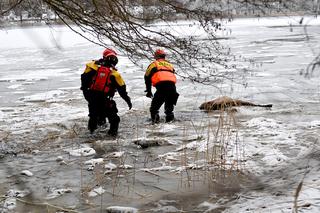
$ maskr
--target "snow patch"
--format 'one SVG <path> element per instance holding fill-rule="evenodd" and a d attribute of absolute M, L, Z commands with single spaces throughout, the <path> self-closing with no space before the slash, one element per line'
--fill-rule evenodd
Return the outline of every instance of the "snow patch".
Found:
<path fill-rule="evenodd" d="M 53 199 L 61 196 L 65 194 L 66 193 L 71 193 L 72 191 L 72 189 L 68 188 L 63 188 L 61 189 L 53 189 L 49 195 L 47 195 L 46 199 Z"/>
<path fill-rule="evenodd" d="M 78 157 L 83 156 L 88 156 L 95 155 L 96 153 L 96 152 L 93 148 L 87 147 L 85 147 L 83 148 L 71 150 L 68 150 L 69 154 L 72 156 Z"/>
<path fill-rule="evenodd" d="M 96 188 L 89 192 L 88 195 L 90 197 L 95 197 L 99 195 L 101 195 L 106 191 L 101 187 L 97 187 L 99 188 Z"/>
<path fill-rule="evenodd" d="M 106 207 L 106 212 L 109 213 L 138 213 L 138 209 L 131 207 L 115 206 L 111 206 L 107 208 Z"/>

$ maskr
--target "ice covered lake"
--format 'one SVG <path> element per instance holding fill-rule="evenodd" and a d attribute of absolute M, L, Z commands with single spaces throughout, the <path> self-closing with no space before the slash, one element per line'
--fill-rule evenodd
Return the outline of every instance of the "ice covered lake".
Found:
<path fill-rule="evenodd" d="M 133 104 L 133 109 L 129 111 L 124 101 L 116 95 L 121 121 L 119 131 L 119 137 L 115 140 L 106 136 L 107 127 L 99 129 L 96 134 L 90 135 L 87 129 L 87 105 L 80 90 L 80 76 L 87 62 L 100 57 L 103 48 L 96 46 L 81 38 L 65 27 L 37 27 L 1 29 L 0 34 L 0 163 L 0 212 L 43 212 L 44 207 L 49 212 L 105 212 L 107 208 L 125 212 L 254 212 L 320 212 L 320 80 L 319 69 L 308 79 L 301 75 L 320 50 L 320 20 L 309 17 L 304 19 L 304 25 L 299 25 L 300 17 L 277 18 L 241 19 L 228 23 L 227 30 L 219 35 L 225 38 L 222 42 L 230 46 L 234 53 L 253 59 L 256 65 L 246 75 L 245 84 L 222 84 L 215 87 L 192 83 L 185 80 L 178 81 L 177 86 L 180 97 L 175 110 L 177 121 L 168 124 L 150 125 L 149 114 L 150 99 L 144 97 L 144 86 L 143 75 L 149 61 L 141 60 L 142 68 L 133 65 L 124 54 L 120 54 L 118 68 L 126 82 Z M 274 104 L 271 109 L 251 107 L 239 107 L 236 114 L 206 113 L 199 111 L 198 106 L 203 102 L 222 95 L 262 104 Z M 144 149 L 139 144 L 150 143 L 155 145 Z M 188 25 L 177 26 L 180 30 Z"/>

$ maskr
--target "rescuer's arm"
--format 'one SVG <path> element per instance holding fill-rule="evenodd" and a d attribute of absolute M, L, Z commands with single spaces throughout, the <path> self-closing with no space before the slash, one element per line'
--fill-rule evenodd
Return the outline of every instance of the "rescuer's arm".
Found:
<path fill-rule="evenodd" d="M 132 107 L 132 105 L 131 100 L 126 90 L 126 86 L 124 81 L 123 80 L 121 76 L 118 72 L 113 72 L 110 78 L 112 86 L 113 85 L 114 85 L 122 99 L 126 102 L 130 110 Z"/>
<path fill-rule="evenodd" d="M 152 98 L 153 97 L 152 90 L 152 83 L 151 79 L 154 72 L 156 71 L 156 68 L 154 64 L 155 63 L 151 63 L 148 67 L 145 73 L 144 77 L 146 88 L 145 92 L 147 92 L 146 95 L 146 97 Z"/>
<path fill-rule="evenodd" d="M 85 69 L 83 73 L 81 75 L 81 85 L 80 89 L 83 91 L 83 94 L 86 100 L 89 101 L 90 97 L 90 87 L 92 83 L 92 78 L 93 80 L 94 75 L 96 75 L 98 67 L 93 63 L 95 63 L 94 61 L 87 64 Z"/>
<path fill-rule="evenodd" d="M 97 69 L 98 71 L 98 65 L 97 67 L 96 61 L 93 61 L 88 63 L 87 62 L 86 67 L 84 71 L 82 75 L 81 73 L 81 87 L 80 89 L 84 91 L 89 89 L 91 85 L 93 77 L 96 73 Z"/>

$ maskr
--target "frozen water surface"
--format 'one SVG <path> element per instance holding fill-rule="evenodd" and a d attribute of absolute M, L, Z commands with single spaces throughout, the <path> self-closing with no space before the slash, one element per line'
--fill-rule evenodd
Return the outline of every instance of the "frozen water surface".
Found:
<path fill-rule="evenodd" d="M 299 75 L 319 52 L 320 30 L 319 19 L 305 17 L 306 28 L 298 24 L 300 17 L 240 19 L 227 24 L 227 29 L 219 35 L 230 39 L 220 40 L 236 53 L 254 60 L 257 66 L 248 72 L 244 84 L 222 84 L 215 87 L 193 84 L 187 81 L 178 80 L 177 86 L 180 97 L 175 113 L 177 121 L 167 124 L 163 122 L 155 126 L 150 125 L 148 109 L 151 101 L 144 96 L 144 70 L 134 66 L 124 54 L 120 55 L 118 68 L 127 84 L 134 108 L 128 111 L 125 103 L 119 96 L 115 98 L 118 104 L 121 121 L 118 139 L 106 137 L 108 126 L 101 127 L 93 136 L 87 130 L 87 105 L 80 91 L 80 77 L 86 62 L 100 57 L 102 49 L 77 36 L 65 27 L 41 27 L 4 29 L 0 31 L 0 130 L 1 149 L 0 180 L 0 212 L 43 212 L 43 205 L 55 212 L 71 209 L 78 212 L 116 211 L 121 212 L 252 212 L 292 212 L 294 208 L 302 212 L 320 212 L 320 165 L 319 156 L 320 114 L 319 110 L 320 96 L 319 71 L 315 71 L 310 79 Z M 200 112 L 197 107 L 203 102 L 222 95 L 226 95 L 260 104 L 274 104 L 271 109 L 248 107 L 239 107 L 236 114 Z M 189 24 L 183 23 L 177 26 L 177 32 L 198 32 L 187 28 Z M 141 61 L 145 69 L 149 61 Z M 303 188 L 296 191 L 300 182 Z"/>

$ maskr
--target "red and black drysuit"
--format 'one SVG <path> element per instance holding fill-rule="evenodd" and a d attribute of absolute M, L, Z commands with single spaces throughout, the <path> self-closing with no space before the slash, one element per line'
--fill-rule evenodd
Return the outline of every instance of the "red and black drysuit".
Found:
<path fill-rule="evenodd" d="M 105 123 L 107 117 L 110 124 L 110 129 L 108 134 L 115 136 L 118 130 L 120 118 L 117 114 L 118 110 L 116 106 L 116 103 L 113 99 L 115 92 L 118 91 L 119 95 L 125 100 L 131 110 L 132 105 L 131 100 L 127 93 L 125 83 L 122 78 L 120 74 L 113 66 L 108 64 L 104 59 L 99 59 L 101 60 L 91 62 L 86 64 L 86 68 L 84 72 L 81 76 L 81 90 L 83 90 L 84 97 L 88 102 L 89 114 L 89 118 L 88 127 L 91 133 L 97 128 L 97 125 L 101 125 Z M 99 74 L 101 70 L 105 70 L 103 74 L 105 83 L 102 85 L 94 86 L 97 81 L 98 83 Z"/>

